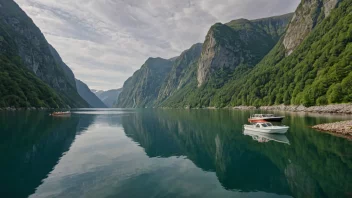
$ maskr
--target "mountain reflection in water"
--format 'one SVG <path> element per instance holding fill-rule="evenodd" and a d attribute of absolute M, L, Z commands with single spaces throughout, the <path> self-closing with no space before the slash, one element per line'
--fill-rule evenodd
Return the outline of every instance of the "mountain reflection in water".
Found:
<path fill-rule="evenodd" d="M 153 197 L 347 197 L 351 196 L 352 182 L 351 172 L 352 162 L 351 153 L 352 149 L 351 142 L 341 138 L 315 131 L 309 127 L 315 124 L 347 118 L 303 114 L 285 114 L 284 124 L 291 127 L 287 135 L 259 135 L 243 130 L 243 126 L 252 112 L 221 110 L 131 110 L 115 109 L 109 111 L 80 109 L 74 112 L 70 118 L 60 119 L 49 117 L 46 113 L 34 112 L 1 112 L 0 117 L 0 152 L 2 159 L 0 166 L 3 173 L 0 181 L 2 197 Z"/>

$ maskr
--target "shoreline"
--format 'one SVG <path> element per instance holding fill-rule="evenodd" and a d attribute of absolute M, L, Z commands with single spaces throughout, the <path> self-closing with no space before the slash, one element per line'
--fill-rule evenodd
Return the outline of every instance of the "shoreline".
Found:
<path fill-rule="evenodd" d="M 39 108 L 33 107 L 20 108 L 10 107 L 2 107 L 4 108 L 0 108 L 0 112 L 9 111 L 9 112 L 16 111 L 43 111 L 54 110 L 54 108 L 50 108 L 40 107 Z"/>
<path fill-rule="evenodd" d="M 274 111 L 295 112 L 317 113 L 321 113 L 342 114 L 352 114 L 352 103 L 349 103 L 345 104 L 334 104 L 328 105 L 316 106 L 306 107 L 302 105 L 283 105 L 263 106 L 258 107 L 252 106 L 244 106 L 226 107 L 223 109 L 242 110 L 257 110 Z M 210 108 L 206 108 L 209 109 L 214 109 L 214 107 Z"/>
<path fill-rule="evenodd" d="M 312 128 L 317 130 L 323 132 L 339 136 L 339 137 L 343 137 L 347 139 L 352 141 L 352 120 L 348 120 L 350 121 L 343 121 L 330 123 L 320 124 L 313 126 Z"/>

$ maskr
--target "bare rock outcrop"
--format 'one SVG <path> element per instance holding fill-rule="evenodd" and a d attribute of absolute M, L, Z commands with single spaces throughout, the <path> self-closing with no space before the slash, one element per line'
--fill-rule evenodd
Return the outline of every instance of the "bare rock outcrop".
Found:
<path fill-rule="evenodd" d="M 352 139 L 352 120 L 348 120 L 350 121 L 344 121 L 332 123 L 321 124 L 313 126 L 312 128 L 319 130 L 333 133 L 344 136 L 350 139 Z"/>
<path fill-rule="evenodd" d="M 320 21 L 329 16 L 331 10 L 335 8 L 340 0 L 304 0 L 298 7 L 291 21 L 284 38 L 283 43 L 285 47 L 286 51 L 286 55 L 290 55 L 303 41 L 306 37 Z"/>

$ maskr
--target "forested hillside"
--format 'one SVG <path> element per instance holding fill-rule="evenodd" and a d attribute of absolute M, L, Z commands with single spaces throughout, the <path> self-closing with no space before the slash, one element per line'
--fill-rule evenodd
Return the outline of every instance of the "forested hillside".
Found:
<path fill-rule="evenodd" d="M 231 76 L 229 81 L 221 86 L 210 84 L 196 88 L 195 78 L 185 90 L 180 90 L 160 105 L 166 107 L 220 107 L 244 105 L 253 105 L 258 106 L 280 104 L 292 104 L 309 106 L 348 102 L 352 102 L 352 80 L 352 46 L 351 42 L 352 24 L 352 1 L 346 0 L 339 3 L 335 1 L 303 1 L 298 8 L 288 28 L 288 33 L 284 35 L 272 50 L 253 68 L 236 68 L 233 73 L 226 73 Z M 214 78 L 220 82 L 223 78 Z"/>

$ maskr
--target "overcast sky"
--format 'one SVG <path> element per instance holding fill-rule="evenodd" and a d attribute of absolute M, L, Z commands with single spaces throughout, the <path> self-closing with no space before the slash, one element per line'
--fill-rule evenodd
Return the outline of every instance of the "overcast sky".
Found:
<path fill-rule="evenodd" d="M 88 84 L 89 88 L 105 90 L 122 87 L 124 81 L 138 69 L 148 57 L 156 57 L 169 58 L 177 56 L 183 51 L 195 43 L 204 41 L 205 36 L 210 26 L 217 22 L 227 22 L 234 19 L 241 18 L 254 19 L 293 12 L 298 5 L 300 0 L 15 0 L 21 7 L 34 21 L 44 34 L 49 42 L 55 47 L 65 62 L 73 71 L 76 77 Z"/>

